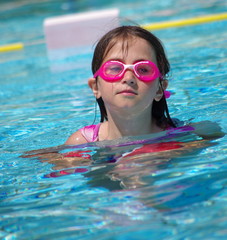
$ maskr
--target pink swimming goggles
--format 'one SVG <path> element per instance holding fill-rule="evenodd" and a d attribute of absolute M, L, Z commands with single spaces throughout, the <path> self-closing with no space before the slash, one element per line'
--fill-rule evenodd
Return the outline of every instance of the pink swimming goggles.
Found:
<path fill-rule="evenodd" d="M 161 75 L 157 66 L 152 62 L 148 60 L 140 61 L 132 65 L 128 65 L 116 60 L 111 60 L 106 62 L 105 62 L 94 75 L 94 79 L 98 76 L 99 76 L 103 79 L 108 82 L 114 82 L 118 81 L 123 78 L 124 75 L 127 69 L 131 69 L 139 80 L 146 82 L 148 82 L 152 81 L 161 76 Z"/>

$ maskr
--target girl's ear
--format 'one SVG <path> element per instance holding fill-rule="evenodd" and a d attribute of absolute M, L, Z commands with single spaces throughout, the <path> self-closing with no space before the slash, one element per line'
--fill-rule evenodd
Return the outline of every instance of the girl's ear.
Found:
<path fill-rule="evenodd" d="M 101 97 L 101 96 L 100 92 L 98 88 L 98 84 L 95 78 L 89 78 L 88 80 L 88 84 L 91 89 L 92 90 L 94 95 L 96 98 L 97 99 Z"/>
<path fill-rule="evenodd" d="M 165 90 L 167 89 L 168 85 L 168 81 L 165 79 L 164 79 L 160 81 L 158 91 L 156 92 L 155 101 L 158 101 L 156 102 L 160 101 L 163 95 Z"/>

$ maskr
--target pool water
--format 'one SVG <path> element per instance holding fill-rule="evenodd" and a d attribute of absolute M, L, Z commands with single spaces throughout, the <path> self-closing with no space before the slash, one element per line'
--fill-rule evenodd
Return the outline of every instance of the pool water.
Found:
<path fill-rule="evenodd" d="M 95 112 L 95 100 L 87 85 L 87 80 L 91 75 L 90 65 L 92 54 L 92 50 L 85 50 L 68 55 L 61 51 L 57 52 L 55 59 L 50 59 L 45 46 L 42 23 L 45 18 L 74 12 L 116 7 L 120 9 L 123 24 L 130 20 L 140 24 L 173 19 L 180 19 L 209 14 L 225 12 L 227 8 L 226 1 L 217 0 L 191 1 L 177 0 L 143 1 L 107 1 L 50 1 L 0 1 L 1 35 L 0 44 L 22 41 L 26 45 L 23 51 L 0 53 L 1 84 L 0 91 L 1 106 L 0 121 L 0 185 L 0 239 L 114 239 L 119 240 L 168 239 L 226 239 L 226 214 L 227 208 L 226 173 L 226 136 L 215 140 L 203 140 L 189 131 L 183 130 L 166 135 L 153 135 L 88 145 L 76 147 L 67 147 L 61 146 L 70 134 L 79 128 L 99 121 L 99 114 Z M 222 21 L 180 28 L 166 29 L 154 32 L 164 43 L 171 66 L 169 89 L 172 93 L 168 101 L 171 116 L 186 121 L 190 119 L 194 122 L 209 120 L 218 123 L 225 133 L 227 128 L 226 113 L 226 80 L 227 74 L 226 21 Z M 69 160 L 62 161 L 54 153 L 50 158 L 25 155 L 27 151 L 47 148 L 56 149 Z"/>

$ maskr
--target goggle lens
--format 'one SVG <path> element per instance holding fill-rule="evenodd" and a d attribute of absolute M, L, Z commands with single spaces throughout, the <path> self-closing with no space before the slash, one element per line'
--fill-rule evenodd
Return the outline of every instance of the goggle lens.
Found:
<path fill-rule="evenodd" d="M 124 71 L 124 65 L 122 64 L 117 63 L 119 62 L 114 62 L 108 61 L 110 62 L 106 62 L 103 66 L 103 76 L 104 74 L 107 79 L 111 78 L 110 79 L 114 78 L 113 79 L 117 76 L 122 74 L 121 73 Z"/>

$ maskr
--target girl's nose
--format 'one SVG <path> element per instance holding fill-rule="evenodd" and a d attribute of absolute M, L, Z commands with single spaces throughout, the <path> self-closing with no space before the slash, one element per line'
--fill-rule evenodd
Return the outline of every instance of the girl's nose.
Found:
<path fill-rule="evenodd" d="M 127 83 L 133 85 L 136 83 L 136 77 L 132 69 L 126 69 L 126 70 L 122 79 L 123 84 L 124 83 Z"/>

